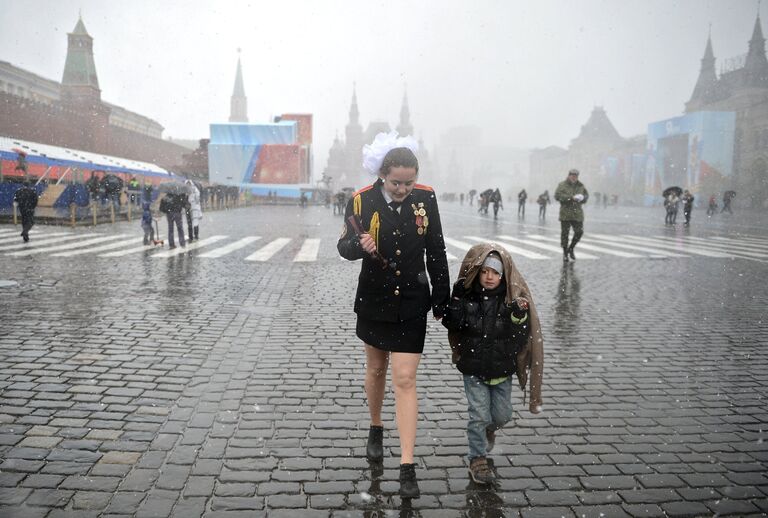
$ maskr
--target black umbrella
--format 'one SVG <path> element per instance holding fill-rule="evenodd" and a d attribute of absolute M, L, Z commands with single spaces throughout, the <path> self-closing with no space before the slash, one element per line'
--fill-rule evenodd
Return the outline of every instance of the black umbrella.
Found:
<path fill-rule="evenodd" d="M 671 194 L 675 194 L 678 197 L 682 195 L 683 191 L 683 189 L 677 186 L 672 186 L 667 188 L 663 190 L 662 196 L 666 198 L 668 196 Z"/>
<path fill-rule="evenodd" d="M 493 189 L 489 189 L 491 188 L 487 189 L 481 193 L 481 196 L 489 196 L 494 192 Z"/>

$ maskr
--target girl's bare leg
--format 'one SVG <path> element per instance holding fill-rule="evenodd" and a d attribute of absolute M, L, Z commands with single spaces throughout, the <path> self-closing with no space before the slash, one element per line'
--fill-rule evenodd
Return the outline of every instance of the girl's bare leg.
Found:
<path fill-rule="evenodd" d="M 368 401 L 371 424 L 377 426 L 382 426 L 381 414 L 386 386 L 386 377 L 389 358 L 389 352 L 381 350 L 366 344 L 365 348 L 366 352 L 366 364 L 365 389 Z"/>
<path fill-rule="evenodd" d="M 418 399 L 416 389 L 416 373 L 420 360 L 421 354 L 405 353 L 393 353 L 391 355 L 393 385 L 395 393 L 396 420 L 400 438 L 401 454 L 401 464 L 413 463 L 413 459 L 416 435 L 418 414 Z"/>

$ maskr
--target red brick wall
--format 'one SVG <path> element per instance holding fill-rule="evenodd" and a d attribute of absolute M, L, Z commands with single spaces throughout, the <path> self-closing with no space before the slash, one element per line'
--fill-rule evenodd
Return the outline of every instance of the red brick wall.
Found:
<path fill-rule="evenodd" d="M 52 145 L 99 153 L 153 163 L 168 169 L 178 169 L 183 161 L 182 156 L 190 151 L 186 148 L 170 142 L 137 133 L 108 124 L 108 108 L 102 105 L 93 107 L 61 104 L 48 105 L 0 92 L 0 135 Z"/>

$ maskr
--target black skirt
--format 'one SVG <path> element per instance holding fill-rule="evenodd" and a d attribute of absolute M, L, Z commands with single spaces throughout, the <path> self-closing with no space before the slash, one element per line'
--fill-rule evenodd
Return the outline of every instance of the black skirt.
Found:
<path fill-rule="evenodd" d="M 371 320 L 358 315 L 356 329 L 357 337 L 367 344 L 384 351 L 410 353 L 422 353 L 426 336 L 427 314 L 423 316 L 400 322 L 386 322 Z"/>

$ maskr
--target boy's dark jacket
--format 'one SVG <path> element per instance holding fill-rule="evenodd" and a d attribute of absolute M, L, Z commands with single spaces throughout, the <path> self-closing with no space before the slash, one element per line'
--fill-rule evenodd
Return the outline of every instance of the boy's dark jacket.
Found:
<path fill-rule="evenodd" d="M 484 380 L 508 376 L 516 373 L 517 354 L 526 344 L 529 332 L 527 311 L 520 309 L 515 302 L 509 304 L 505 303 L 506 285 L 502 276 L 502 282 L 496 289 L 488 290 L 481 287 L 477 278 L 469 290 L 465 290 L 463 281 L 459 280 L 454 286 L 450 304 L 442 322 L 447 329 L 458 332 L 459 336 L 457 368 L 464 374 L 472 375 Z M 521 323 L 513 322 L 513 317 L 518 320 L 526 319 Z"/>
<path fill-rule="evenodd" d="M 529 301 L 528 319 L 529 333 L 526 343 L 517 354 L 516 371 L 520 387 L 524 390 L 529 383 L 530 391 L 529 410 L 533 413 L 540 413 L 542 403 L 543 353 L 543 340 L 537 311 L 531 292 L 522 276 L 516 268 L 508 252 L 501 246 L 494 243 L 484 243 L 472 246 L 461 263 L 458 282 L 463 282 L 464 290 L 470 290 L 488 254 L 495 251 L 501 256 L 504 267 L 505 291 L 504 302 L 510 305 L 517 297 L 524 297 Z M 458 331 L 449 331 L 448 337 L 452 350 L 458 351 L 461 337 Z"/>

